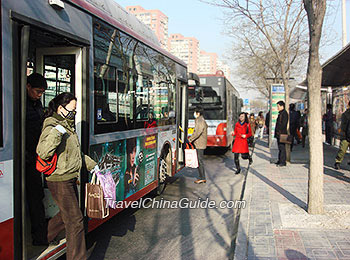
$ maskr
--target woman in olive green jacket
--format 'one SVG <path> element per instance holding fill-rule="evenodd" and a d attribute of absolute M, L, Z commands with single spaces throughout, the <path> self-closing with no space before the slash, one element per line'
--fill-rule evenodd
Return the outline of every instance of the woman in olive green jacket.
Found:
<path fill-rule="evenodd" d="M 84 229 L 83 222 L 83 216 L 79 207 L 77 187 L 76 183 L 82 167 L 83 156 L 88 170 L 97 169 L 96 162 L 86 155 L 82 155 L 79 140 L 75 128 L 75 122 L 74 122 L 77 99 L 70 93 L 62 93 L 50 101 L 39 142 L 36 150 L 38 155 L 45 160 L 49 160 L 57 152 L 57 166 L 54 172 L 46 178 L 48 187 L 60 211 L 57 215 L 50 219 L 48 226 L 48 241 L 52 242 L 62 230 L 66 229 L 67 249 L 67 260 L 74 260 L 87 259 L 86 250 Z"/>

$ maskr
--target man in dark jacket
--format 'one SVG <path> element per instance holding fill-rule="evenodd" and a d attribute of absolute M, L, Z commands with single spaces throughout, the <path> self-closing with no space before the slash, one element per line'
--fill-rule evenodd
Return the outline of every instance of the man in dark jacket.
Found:
<path fill-rule="evenodd" d="M 324 113 L 323 119 L 325 122 L 325 127 L 326 143 L 330 145 L 332 144 L 333 130 L 334 115 L 332 111 L 332 104 L 327 104 L 327 111 L 325 115 Z"/>
<path fill-rule="evenodd" d="M 335 161 L 335 166 L 334 164 L 335 169 L 340 169 L 340 164 L 343 160 L 350 143 L 350 102 L 349 100 L 348 106 L 346 110 L 342 115 L 341 118 L 341 141 L 338 153 L 337 154 Z"/>
<path fill-rule="evenodd" d="M 289 117 L 290 135 L 293 137 L 291 147 L 291 151 L 292 151 L 294 143 L 294 139 L 297 139 L 297 129 L 301 128 L 300 127 L 300 112 L 299 114 L 296 110 L 295 112 L 295 104 L 290 104 L 289 109 Z"/>
<path fill-rule="evenodd" d="M 46 245 L 48 244 L 47 237 L 47 226 L 45 216 L 45 211 L 43 203 L 44 193 L 42 182 L 41 173 L 37 171 L 35 166 L 36 160 L 36 149 L 40 136 L 42 128 L 44 112 L 40 98 L 47 88 L 47 83 L 44 77 L 36 72 L 27 77 L 27 93 L 26 116 L 26 185 L 26 196 L 31 224 L 32 243 L 37 246 Z"/>
<path fill-rule="evenodd" d="M 194 113 L 195 121 L 195 126 L 193 134 L 188 138 L 189 142 L 193 142 L 197 150 L 199 178 L 195 181 L 196 184 L 205 183 L 206 183 L 205 172 L 203 161 L 204 151 L 206 149 L 207 145 L 207 130 L 208 126 L 203 116 L 203 110 L 201 107 L 197 107 Z"/>
<path fill-rule="evenodd" d="M 279 153 L 278 160 L 276 164 L 277 166 L 282 167 L 286 166 L 286 153 L 285 144 L 280 142 L 280 135 L 283 134 L 287 134 L 288 117 L 288 113 L 285 109 L 285 105 L 284 101 L 281 101 L 277 102 L 277 108 L 279 112 L 278 117 L 276 122 L 275 133 L 275 138 L 277 138 Z"/>

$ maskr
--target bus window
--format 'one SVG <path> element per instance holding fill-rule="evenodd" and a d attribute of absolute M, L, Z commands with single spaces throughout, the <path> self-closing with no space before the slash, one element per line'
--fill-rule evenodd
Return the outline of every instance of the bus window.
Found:
<path fill-rule="evenodd" d="M 175 112 L 176 108 L 176 85 L 174 83 L 170 83 L 172 84 L 169 84 L 169 123 L 171 124 L 175 124 L 176 118 Z"/>
<path fill-rule="evenodd" d="M 204 110 L 203 114 L 205 119 L 212 120 L 224 120 L 226 116 L 226 110 L 224 106 L 223 107 L 224 101 L 224 92 L 220 91 L 220 87 L 204 86 L 199 86 L 201 87 L 189 88 L 189 97 L 190 111 L 189 115 L 190 119 L 194 119 L 193 113 L 197 105 L 198 106 L 202 106 Z"/>
<path fill-rule="evenodd" d="M 117 98 L 116 69 L 105 64 L 99 64 L 95 66 L 95 71 L 94 84 L 95 88 L 94 92 L 95 102 L 95 119 L 98 124 L 111 123 L 115 123 L 117 120 Z"/>
<path fill-rule="evenodd" d="M 146 76 L 138 75 L 138 80 L 136 86 L 136 93 L 135 97 L 136 101 L 136 120 L 137 124 L 136 128 L 143 128 L 145 124 L 145 123 L 149 118 L 149 112 L 150 114 L 151 112 L 154 117 L 153 111 L 153 107 L 150 103 L 150 90 L 152 87 L 152 83 L 149 78 L 150 77 Z"/>
<path fill-rule="evenodd" d="M 75 86 L 74 85 L 75 81 L 75 77 L 74 73 L 75 69 L 75 55 L 44 55 L 44 76 L 47 81 L 48 87 L 43 96 L 43 103 L 44 107 L 48 107 L 49 102 L 60 93 L 67 92 L 74 93 Z"/>

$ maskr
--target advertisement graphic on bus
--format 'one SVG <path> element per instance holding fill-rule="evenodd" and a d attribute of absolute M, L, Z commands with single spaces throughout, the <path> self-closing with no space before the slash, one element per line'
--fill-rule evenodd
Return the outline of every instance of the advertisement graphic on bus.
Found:
<path fill-rule="evenodd" d="M 144 136 L 108 143 L 91 146 L 91 154 L 95 160 L 99 162 L 99 166 L 102 173 L 109 171 L 112 175 L 114 181 L 116 185 L 116 201 L 121 201 L 143 188 L 155 180 L 156 176 L 156 135 L 151 135 L 149 136 Z"/>

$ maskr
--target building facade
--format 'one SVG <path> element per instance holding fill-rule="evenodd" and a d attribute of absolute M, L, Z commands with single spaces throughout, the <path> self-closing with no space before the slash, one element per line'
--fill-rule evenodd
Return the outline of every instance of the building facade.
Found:
<path fill-rule="evenodd" d="M 199 42 L 196 38 L 192 37 L 184 37 L 183 35 L 179 34 L 171 34 L 168 39 L 168 51 L 185 62 L 186 64 L 187 62 L 188 71 L 194 73 L 198 73 L 199 54 Z"/>
<path fill-rule="evenodd" d="M 200 52 L 198 69 L 198 73 L 201 74 L 215 74 L 217 70 L 217 61 L 218 61 L 216 53 L 209 53 L 202 50 Z"/>
<path fill-rule="evenodd" d="M 217 70 L 219 70 L 223 71 L 225 76 L 229 79 L 232 80 L 231 77 L 231 70 L 229 65 L 225 63 L 220 60 L 218 60 L 217 63 Z"/>
<path fill-rule="evenodd" d="M 140 6 L 127 6 L 126 9 L 129 12 L 133 14 L 141 21 L 152 29 L 155 33 L 162 47 L 165 49 L 167 48 L 168 34 L 168 18 L 165 14 L 158 10 L 147 10 Z"/>

